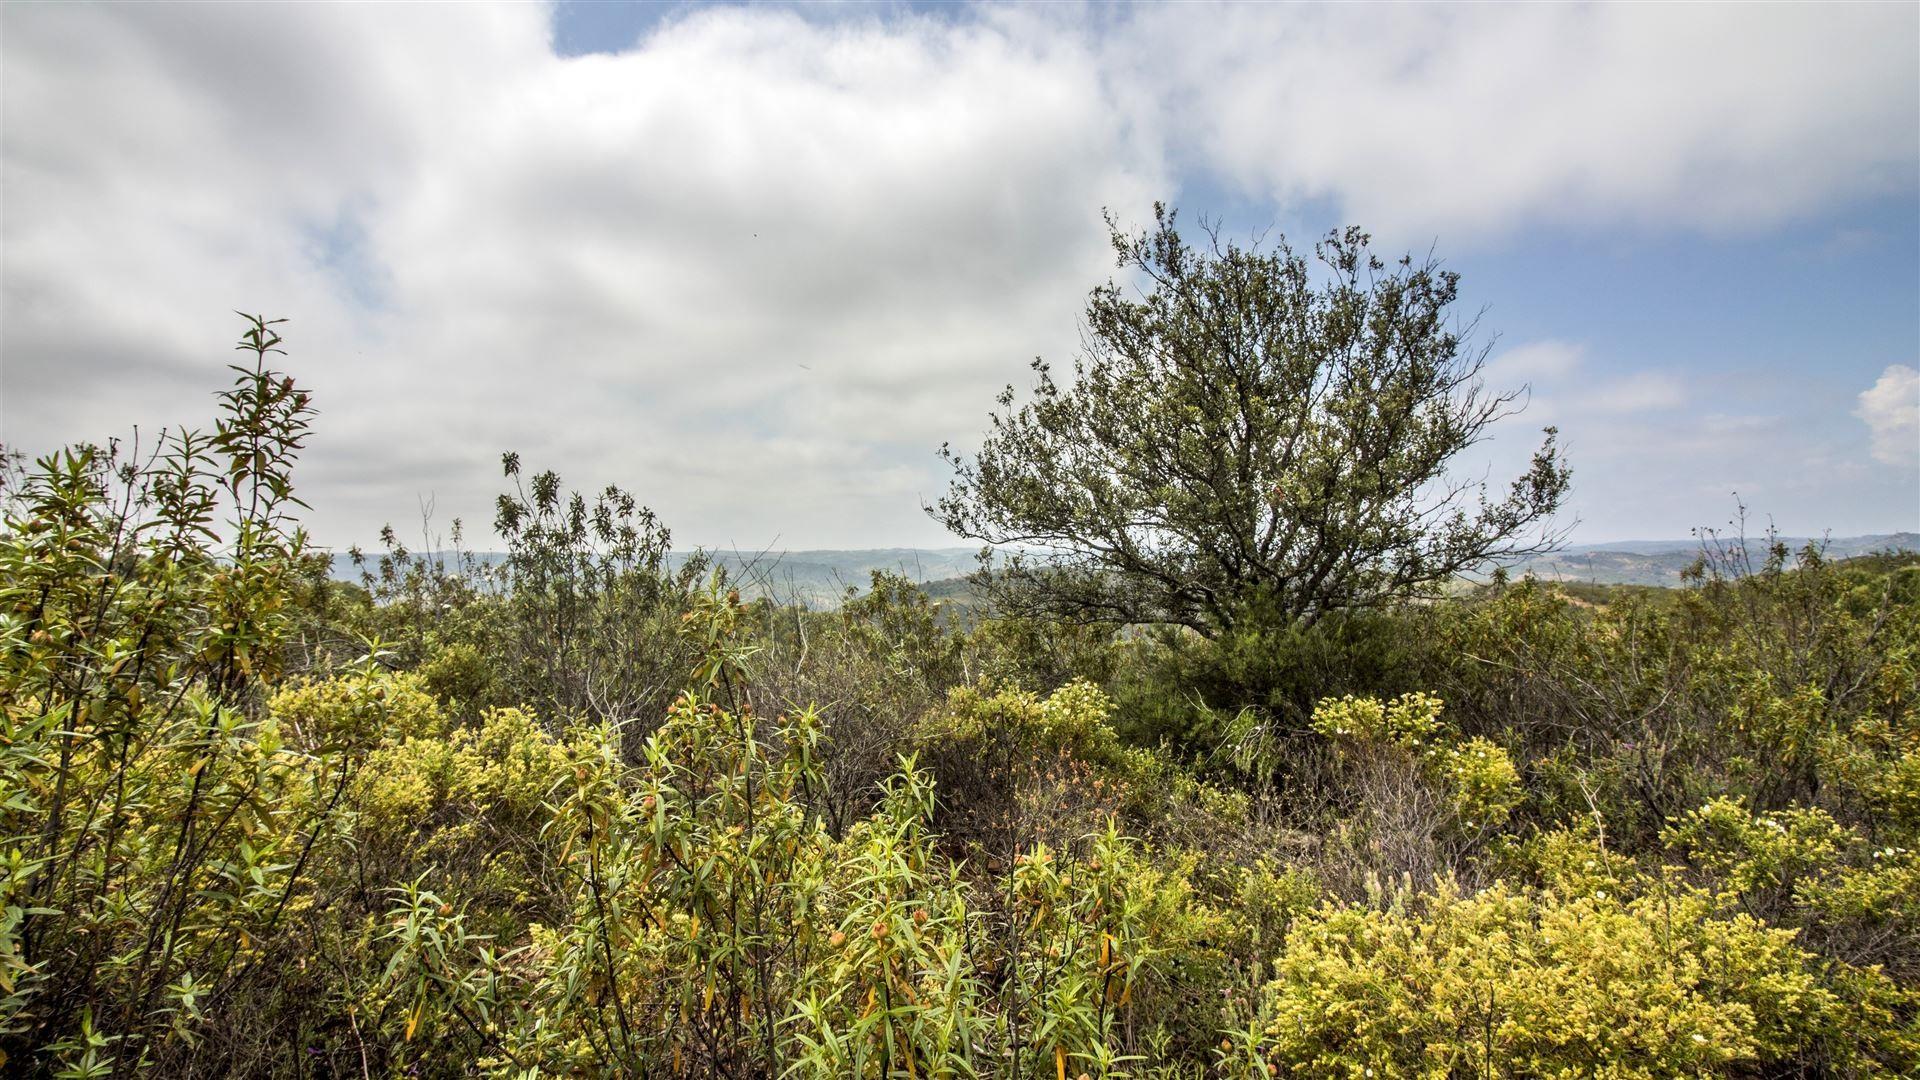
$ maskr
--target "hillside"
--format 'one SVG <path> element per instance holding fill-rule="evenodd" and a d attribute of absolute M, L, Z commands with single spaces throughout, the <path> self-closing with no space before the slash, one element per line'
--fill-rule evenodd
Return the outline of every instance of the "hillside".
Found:
<path fill-rule="evenodd" d="M 1635 541 L 1571 546 L 1557 553 L 1516 563 L 1508 569 L 1513 576 L 1530 573 L 1545 580 L 1617 584 L 1672 586 L 1680 584 L 1682 574 L 1702 553 L 1699 540 Z M 1819 544 L 1830 559 L 1843 559 L 1884 552 L 1920 550 L 1920 532 L 1900 532 L 1820 540 L 1803 537 L 1781 537 L 1782 541 L 1796 551 L 1811 543 Z M 1756 559 L 1761 558 L 1760 541 L 1750 541 Z"/>
<path fill-rule="evenodd" d="M 677 570 L 697 554 L 704 554 L 725 570 L 750 598 L 766 597 L 818 609 L 837 606 L 849 587 L 865 591 L 875 570 L 898 573 L 917 583 L 965 577 L 976 568 L 978 548 L 957 547 L 933 549 L 899 548 L 855 549 L 830 549 L 754 552 L 741 551 L 675 552 L 668 555 L 669 566 Z M 333 554 L 331 576 L 340 581 L 359 583 L 362 574 L 346 553 Z M 493 566 L 505 558 L 501 552 L 475 552 L 468 555 L 478 566 Z"/>
<path fill-rule="evenodd" d="M 977 568 L 977 547 L 824 549 L 761 552 L 707 552 L 750 597 L 766 597 L 818 609 L 836 607 L 849 587 L 864 591 L 876 569 L 898 573 L 917 583 L 939 587 L 928 591 L 938 599 L 966 601 L 970 594 L 962 580 Z M 1544 580 L 1612 585 L 1676 586 L 1702 551 L 1698 539 L 1631 541 L 1571 546 L 1554 554 L 1513 564 L 1508 571 L 1514 576 L 1531 574 Z M 1899 532 L 1817 540 L 1801 537 L 1782 537 L 1795 551 L 1811 542 L 1821 543 L 1829 558 L 1842 559 L 1890 551 L 1920 551 L 1920 532 Z M 359 573 L 345 554 L 333 556 L 333 575 L 337 580 L 359 581 Z M 493 565 L 505 556 L 495 552 L 477 552 L 471 557 L 481 565 Z M 677 552 L 668 557 L 675 568 L 684 565 L 693 553 Z"/>

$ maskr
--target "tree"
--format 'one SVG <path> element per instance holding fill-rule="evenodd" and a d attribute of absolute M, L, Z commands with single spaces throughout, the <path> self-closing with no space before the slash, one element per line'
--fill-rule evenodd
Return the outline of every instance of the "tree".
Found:
<path fill-rule="evenodd" d="M 1485 482 L 1452 475 L 1447 464 L 1518 407 L 1519 392 L 1488 392 L 1480 377 L 1489 346 L 1470 345 L 1477 320 L 1451 318 L 1459 277 L 1430 258 L 1382 263 L 1357 227 L 1334 232 L 1314 247 L 1312 262 L 1286 245 L 1240 247 L 1209 227 L 1203 250 L 1183 243 L 1170 210 L 1156 204 L 1154 229 L 1129 236 L 1107 217 L 1119 267 L 1136 275 L 1139 288 L 1110 281 L 1090 293 L 1073 385 L 1061 386 L 1041 359 L 1033 398 L 1017 408 L 1011 385 L 1002 394 L 982 446 L 971 459 L 943 445 L 955 479 L 930 513 L 956 535 L 1016 548 L 982 578 L 1002 609 L 1054 618 L 1179 624 L 1216 636 L 1255 606 L 1289 623 L 1310 623 L 1327 613 L 1425 593 L 1493 561 L 1551 550 L 1561 538 L 1548 527 L 1570 480 L 1550 427 L 1529 468 L 1500 499 L 1489 498 Z"/>

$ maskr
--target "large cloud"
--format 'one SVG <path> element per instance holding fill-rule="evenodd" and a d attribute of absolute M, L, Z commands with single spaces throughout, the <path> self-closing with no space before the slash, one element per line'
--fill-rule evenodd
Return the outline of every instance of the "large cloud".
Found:
<path fill-rule="evenodd" d="M 771 9 L 714 9 L 672 19 L 622 54 L 556 57 L 544 7 L 5 5 L 0 85 L 0 439 L 25 448 L 207 414 L 237 307 L 290 316 L 291 361 L 325 409 L 305 473 L 320 538 L 345 544 L 435 494 L 441 515 L 486 516 L 493 451 L 510 447 L 584 485 L 627 481 L 688 538 L 716 543 L 846 544 L 939 541 L 916 505 L 943 485 L 931 448 L 977 434 L 993 391 L 1035 354 L 1065 358 L 1084 291 L 1111 267 L 1098 207 L 1136 219 L 1180 182 L 1216 173 L 1281 198 L 1329 197 L 1370 221 L 1502 231 L 1542 216 L 1705 225 L 1763 224 L 1830 200 L 1912 181 L 1911 9 L 1858 9 L 1816 20 L 1799 14 L 1558 9 L 1500 20 L 1476 10 L 1167 9 L 1109 16 L 1049 9 L 995 9 L 951 20 L 853 10 L 817 18 Z M 1673 399 L 1678 384 L 1655 375 L 1619 389 L 1621 407 Z M 1848 63 L 1813 65 L 1802 50 L 1846 49 Z"/>
<path fill-rule="evenodd" d="M 1142 205 L 1167 184 L 1158 160 L 1114 122 L 1092 57 L 1069 36 L 1028 44 L 996 31 L 923 21 L 810 23 L 790 14 L 717 10 L 669 25 L 629 54 L 558 59 L 549 50 L 543 9 L 293 7 L 9 10 L 6 76 L 6 438 L 28 447 L 133 422 L 204 416 L 232 306 L 289 315 L 293 359 L 325 410 L 307 474 L 324 539 L 362 538 L 379 519 L 411 515 L 415 492 L 435 491 L 441 513 L 485 514 L 492 452 L 511 446 L 585 484 L 622 479 L 706 542 L 767 543 L 781 526 L 800 542 L 853 544 L 874 536 L 936 539 L 916 504 L 938 488 L 934 447 L 978 428 L 995 389 L 1038 351 L 1060 354 L 1074 341 L 1073 311 L 1110 261 L 1097 208 Z"/>
<path fill-rule="evenodd" d="M 1920 97 L 1914 90 L 1920 11 L 1911 5 L 1424 4 L 1271 9 L 1246 4 L 1197 19 L 1186 5 L 1152 9 L 1127 38 L 1133 63 L 1167 80 L 1165 124 L 1249 191 L 1286 200 L 1332 198 L 1350 218 L 1392 232 L 1460 237 L 1546 223 L 1746 228 L 1776 222 L 1845 196 L 1907 191 L 1920 164 Z"/>
<path fill-rule="evenodd" d="M 1866 423 L 1870 432 L 1872 457 L 1881 463 L 1911 469 L 1920 467 L 1920 372 L 1910 366 L 1895 364 L 1887 367 L 1873 386 L 1859 394 L 1856 415 Z"/>

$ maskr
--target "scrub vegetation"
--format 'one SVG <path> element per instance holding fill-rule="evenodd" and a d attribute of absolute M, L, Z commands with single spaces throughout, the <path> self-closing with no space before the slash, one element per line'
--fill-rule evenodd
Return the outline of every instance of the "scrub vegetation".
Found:
<path fill-rule="evenodd" d="M 1548 436 L 1529 471 L 1493 497 L 1445 467 L 1516 399 L 1480 388 L 1477 353 L 1449 314 L 1457 282 L 1437 266 L 1376 261 L 1357 232 L 1329 238 L 1320 271 L 1287 249 L 1187 248 L 1167 214 L 1147 236 L 1114 238 L 1130 282 L 1094 291 L 1077 377 L 1004 407 L 935 512 L 963 535 L 1021 547 L 981 570 L 978 604 L 951 612 L 906 579 L 882 573 L 832 611 L 740 597 L 721 568 L 672 554 L 667 526 L 624 490 L 579 494 L 508 453 L 495 525 L 505 559 L 410 553 L 389 535 L 356 584 L 337 582 L 302 530 L 296 474 L 315 405 L 282 366 L 278 325 L 251 317 L 213 427 L 11 461 L 0 536 L 0 1072 L 20 1076 L 653 1077 L 1870 1077 L 1920 1073 L 1920 566 L 1912 556 L 1841 562 L 1765 542 L 1710 538 L 1683 589 L 1610 589 L 1461 576 L 1542 547 L 1570 475 Z"/>

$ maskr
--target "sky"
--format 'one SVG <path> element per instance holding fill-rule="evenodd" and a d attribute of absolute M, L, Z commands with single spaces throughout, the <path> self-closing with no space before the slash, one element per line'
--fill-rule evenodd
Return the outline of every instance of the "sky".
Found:
<path fill-rule="evenodd" d="M 1070 368 L 1087 291 L 1116 273 L 1101 211 L 1144 225 L 1158 199 L 1241 238 L 1282 233 L 1300 247 L 1339 225 L 1363 225 L 1381 250 L 1432 252 L 1462 275 L 1462 314 L 1479 314 L 1491 386 L 1527 390 L 1528 408 L 1461 461 L 1500 487 L 1555 424 L 1575 474 L 1563 520 L 1576 543 L 1677 537 L 1728 521 L 1738 502 L 1791 535 L 1920 530 L 1920 5 L 1219 6 L 0 4 L 0 443 L 27 452 L 171 424 L 209 425 L 244 310 L 287 318 L 285 367 L 312 389 L 321 416 L 296 478 L 316 541 L 339 547 L 461 519 L 484 549 L 504 449 L 584 490 L 619 482 L 659 512 L 680 545 L 748 549 L 954 545 L 922 509 L 946 489 L 939 445 L 976 446 L 1000 386 L 1028 386 L 1034 356 Z"/>

